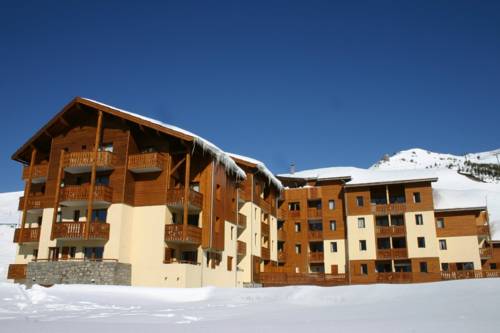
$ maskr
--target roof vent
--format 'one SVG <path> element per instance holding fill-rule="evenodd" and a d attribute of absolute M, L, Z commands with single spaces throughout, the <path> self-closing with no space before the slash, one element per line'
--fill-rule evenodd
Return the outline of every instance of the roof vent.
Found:
<path fill-rule="evenodd" d="M 295 174 L 296 170 L 295 163 L 292 162 L 290 166 L 290 174 Z"/>

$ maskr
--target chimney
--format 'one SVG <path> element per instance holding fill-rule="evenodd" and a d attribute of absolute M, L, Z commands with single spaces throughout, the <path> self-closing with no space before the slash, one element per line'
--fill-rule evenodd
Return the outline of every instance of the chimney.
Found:
<path fill-rule="evenodd" d="M 295 174 L 296 170 L 295 164 L 293 161 L 290 166 L 290 174 Z"/>

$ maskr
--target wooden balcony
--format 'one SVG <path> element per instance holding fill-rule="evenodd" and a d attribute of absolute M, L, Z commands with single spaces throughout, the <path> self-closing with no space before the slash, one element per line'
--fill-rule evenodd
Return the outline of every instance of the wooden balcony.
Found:
<path fill-rule="evenodd" d="M 81 240 L 85 239 L 87 225 L 86 222 L 58 222 L 53 225 L 53 239 L 60 239 Z M 109 240 L 109 234 L 110 226 L 108 223 L 100 222 L 90 222 L 89 240 Z"/>
<path fill-rule="evenodd" d="M 34 165 L 33 168 L 32 179 L 32 183 L 43 183 L 46 181 L 48 172 L 48 164 L 41 164 L 39 165 Z M 29 178 L 29 171 L 30 167 L 26 165 L 23 169 L 22 178 L 26 182 Z"/>
<path fill-rule="evenodd" d="M 490 229 L 488 225 L 477 225 L 476 227 L 478 236 L 482 236 L 485 237 L 489 236 L 489 229 Z"/>
<path fill-rule="evenodd" d="M 169 189 L 167 194 L 167 198 L 166 205 L 174 209 L 182 210 L 184 207 L 184 188 L 178 188 L 176 189 Z M 200 193 L 192 189 L 190 189 L 188 193 L 188 211 L 200 211 L 203 206 L 203 195 Z"/>
<path fill-rule="evenodd" d="M 261 233 L 264 235 L 269 235 L 270 233 L 270 228 L 269 224 L 262 222 L 261 223 Z"/>
<path fill-rule="evenodd" d="M 260 279 L 264 287 L 273 286 L 300 285 L 311 285 L 328 286 L 345 285 L 349 283 L 345 274 L 335 274 L 313 273 L 297 273 L 275 272 L 264 272 L 260 274 Z"/>
<path fill-rule="evenodd" d="M 377 259 L 404 259 L 408 258 L 408 253 L 407 248 L 393 248 L 391 249 L 377 249 Z"/>
<path fill-rule="evenodd" d="M 190 225 L 187 225 L 186 232 L 184 235 L 183 228 L 183 224 L 166 224 L 165 227 L 165 236 L 164 234 L 165 241 L 170 242 L 196 244 L 198 245 L 201 244 L 202 234 L 202 229 L 198 227 Z"/>
<path fill-rule="evenodd" d="M 46 197 L 44 196 L 30 196 L 27 202 L 27 210 L 30 211 L 41 210 L 41 209 L 53 207 L 54 202 Z M 24 207 L 25 202 L 25 198 L 24 196 L 19 198 L 19 201 L 18 210 L 22 211 Z"/>
<path fill-rule="evenodd" d="M 16 228 L 14 233 L 14 237 L 13 242 L 16 243 L 24 243 L 39 242 L 40 234 L 40 228 L 24 228 L 21 234 L 21 228 Z"/>
<path fill-rule="evenodd" d="M 281 241 L 285 241 L 286 239 L 286 231 L 283 229 L 278 229 L 277 234 L 277 240 Z"/>
<path fill-rule="evenodd" d="M 387 237 L 392 236 L 402 236 L 406 234 L 406 228 L 403 224 L 402 226 L 376 226 L 375 228 L 376 236 L 380 237 L 387 236 Z"/>
<path fill-rule="evenodd" d="M 300 218 L 300 210 L 296 210 L 294 211 L 288 211 L 288 213 L 287 213 L 289 218 Z"/>
<path fill-rule="evenodd" d="M 321 209 L 313 208 L 308 208 L 307 211 L 308 217 L 309 219 L 314 218 L 321 218 L 322 216 L 322 211 Z"/>
<path fill-rule="evenodd" d="M 246 216 L 240 213 L 238 213 L 238 228 L 243 229 L 245 229 L 247 226 L 247 220 Z"/>
<path fill-rule="evenodd" d="M 21 280 L 26 278 L 27 268 L 27 264 L 10 264 L 8 268 L 7 279 Z"/>
<path fill-rule="evenodd" d="M 278 253 L 277 258 L 278 262 L 285 262 L 286 260 L 286 253 L 282 251 L 278 251 Z"/>
<path fill-rule="evenodd" d="M 257 197 L 257 199 L 255 203 L 266 213 L 271 213 L 271 208 L 272 208 L 270 203 L 264 200 L 263 198 Z"/>
<path fill-rule="evenodd" d="M 94 151 L 82 151 L 80 152 L 75 152 L 65 153 L 63 163 L 64 171 L 74 174 L 82 173 L 91 172 L 94 159 Z M 115 155 L 111 152 L 105 151 L 101 151 L 97 153 L 96 168 L 97 171 L 101 171 L 112 170 L 116 164 L 115 159 L 116 161 Z"/>
<path fill-rule="evenodd" d="M 316 240 L 323 240 L 323 231 L 319 230 L 309 230 L 308 233 L 308 237 L 309 241 Z"/>
<path fill-rule="evenodd" d="M 377 273 L 377 283 L 409 283 L 413 281 L 413 273 L 411 272 L 380 272 L 382 273 Z"/>
<path fill-rule="evenodd" d="M 493 255 L 493 248 L 491 247 L 486 247 L 484 248 L 480 248 L 479 250 L 481 259 L 488 259 L 492 257 Z"/>
<path fill-rule="evenodd" d="M 395 215 L 399 215 L 404 213 L 405 211 L 406 213 L 406 203 L 394 203 L 392 204 L 372 204 L 371 206 L 372 214 L 379 216 L 391 215 L 391 214 Z"/>
<path fill-rule="evenodd" d="M 68 206 L 78 206 L 86 203 L 88 200 L 90 192 L 90 184 L 85 184 L 83 185 L 68 185 L 62 188 L 60 192 L 60 204 Z M 104 185 L 97 185 L 94 187 L 93 202 L 107 204 L 111 203 L 112 199 L 112 190 L 110 186 Z"/>
<path fill-rule="evenodd" d="M 261 258 L 264 260 L 270 260 L 270 249 L 265 247 L 261 247 Z"/>
<path fill-rule="evenodd" d="M 159 153 L 153 152 L 155 153 L 149 153 L 137 154 L 129 155 L 128 160 L 128 170 L 134 173 L 140 173 L 159 172 L 163 170 L 164 163 L 163 157 Z"/>
<path fill-rule="evenodd" d="M 310 252 L 309 255 L 309 262 L 312 263 L 320 263 L 324 262 L 324 252 Z"/>
<path fill-rule="evenodd" d="M 246 251 L 247 247 L 245 242 L 238 240 L 237 243 L 237 255 L 242 257 L 246 255 Z"/>
<path fill-rule="evenodd" d="M 243 203 L 251 201 L 251 193 L 249 192 L 247 187 L 242 184 L 240 184 L 240 186 L 238 189 L 238 199 L 240 203 Z"/>
<path fill-rule="evenodd" d="M 465 279 L 488 278 L 500 278 L 500 270 L 470 270 L 468 271 L 442 271 L 441 274 L 442 280 L 450 280 Z"/>

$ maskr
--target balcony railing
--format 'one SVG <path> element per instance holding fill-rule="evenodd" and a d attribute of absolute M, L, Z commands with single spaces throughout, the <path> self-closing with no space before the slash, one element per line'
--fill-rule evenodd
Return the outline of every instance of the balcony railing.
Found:
<path fill-rule="evenodd" d="M 291 211 L 287 211 L 289 212 L 287 213 L 289 218 L 299 218 L 300 216 L 300 210 L 295 210 Z"/>
<path fill-rule="evenodd" d="M 36 210 L 50 207 L 53 205 L 53 201 L 44 196 L 30 196 L 27 202 L 27 210 Z M 19 198 L 19 201 L 18 210 L 22 211 L 24 208 L 25 198 L 24 196 Z"/>
<path fill-rule="evenodd" d="M 492 257 L 493 255 L 493 248 L 491 247 L 484 247 L 486 248 L 479 248 L 480 256 L 482 259 L 487 259 Z"/>
<path fill-rule="evenodd" d="M 307 212 L 308 214 L 308 218 L 318 218 L 322 216 L 322 210 L 317 208 L 308 208 Z"/>
<path fill-rule="evenodd" d="M 406 210 L 406 203 L 402 203 L 382 204 L 375 204 L 373 202 L 371 206 L 372 214 L 379 216 L 380 215 L 381 216 L 393 214 L 401 214 L 405 212 Z"/>
<path fill-rule="evenodd" d="M 237 254 L 242 257 L 246 255 L 246 248 L 247 250 L 246 244 L 245 242 L 238 240 L 237 243 Z"/>
<path fill-rule="evenodd" d="M 256 203 L 264 212 L 269 213 L 271 212 L 271 205 L 270 203 L 265 201 L 263 198 L 257 197 Z"/>
<path fill-rule="evenodd" d="M 247 226 L 247 220 L 246 216 L 240 213 L 238 213 L 238 228 L 245 229 Z"/>
<path fill-rule="evenodd" d="M 277 256 L 278 262 L 285 262 L 286 260 L 286 253 L 282 251 L 278 251 L 278 255 Z"/>
<path fill-rule="evenodd" d="M 311 240 L 323 240 L 323 231 L 319 230 L 309 230 L 308 233 L 308 239 Z"/>
<path fill-rule="evenodd" d="M 24 279 L 26 278 L 27 268 L 27 264 L 10 264 L 8 268 L 7 280 L 8 279 L 12 279 L 17 280 Z"/>
<path fill-rule="evenodd" d="M 304 273 L 269 272 L 262 272 L 260 275 L 260 281 L 265 286 L 301 285 L 312 285 L 327 286 L 344 285 L 349 284 L 345 274 Z"/>
<path fill-rule="evenodd" d="M 159 172 L 159 171 L 163 170 L 163 160 L 162 156 L 158 153 L 154 152 L 155 153 L 148 153 L 129 155 L 128 160 L 128 170 L 135 173 Z"/>
<path fill-rule="evenodd" d="M 269 235 L 270 231 L 270 227 L 269 224 L 263 223 L 265 222 L 261 222 L 261 233 L 264 235 Z"/>
<path fill-rule="evenodd" d="M 165 236 L 164 234 L 165 241 L 172 242 L 186 243 L 195 244 L 201 244 L 202 234 L 202 229 L 198 227 L 187 224 L 186 229 L 186 233 L 184 233 L 183 224 L 166 224 L 165 227 Z"/>
<path fill-rule="evenodd" d="M 261 258 L 264 260 L 270 260 L 270 249 L 265 247 L 261 247 Z"/>
<path fill-rule="evenodd" d="M 58 222 L 53 225 L 53 238 L 58 239 L 85 239 L 87 226 L 86 222 Z M 108 223 L 100 222 L 92 222 L 88 225 L 90 226 L 89 235 L 89 239 L 96 240 L 109 240 L 109 234 L 110 226 Z"/>
<path fill-rule="evenodd" d="M 393 248 L 391 249 L 377 249 L 377 259 L 393 259 L 408 258 L 408 253 L 407 248 Z"/>
<path fill-rule="evenodd" d="M 90 189 L 90 185 L 86 184 L 84 185 L 68 185 L 61 188 L 60 197 L 60 203 L 71 205 L 71 202 L 77 202 L 79 205 L 82 201 L 86 201 L 89 199 Z M 95 185 L 94 190 L 93 201 L 97 201 L 106 203 L 110 203 L 112 200 L 112 190 L 109 186 L 105 185 Z"/>
<path fill-rule="evenodd" d="M 32 181 L 34 183 L 41 183 L 45 182 L 47 177 L 48 171 L 48 164 L 42 164 L 33 166 Z M 30 167 L 26 165 L 23 169 L 22 178 L 25 181 L 29 179 L 29 171 Z"/>
<path fill-rule="evenodd" d="M 277 239 L 281 241 L 285 241 L 286 239 L 286 231 L 283 229 L 278 229 L 277 234 Z"/>
<path fill-rule="evenodd" d="M 377 236 L 393 236 L 402 235 L 406 234 L 406 229 L 404 225 L 400 226 L 377 226 L 375 227 L 375 231 Z"/>
<path fill-rule="evenodd" d="M 63 163 L 64 170 L 70 173 L 79 173 L 88 172 L 91 170 L 94 160 L 94 151 L 82 151 L 80 152 L 75 152 L 65 153 Z M 97 152 L 96 169 L 99 171 L 106 170 L 110 170 L 114 168 L 116 158 L 112 152 L 104 151 Z"/>
<path fill-rule="evenodd" d="M 310 252 L 309 255 L 309 262 L 323 262 L 324 260 L 324 252 Z"/>
<path fill-rule="evenodd" d="M 479 225 L 475 227 L 477 228 L 477 234 L 480 236 L 488 236 L 489 234 L 489 226 L 487 225 Z"/>
<path fill-rule="evenodd" d="M 14 234 L 14 240 L 13 238 L 14 243 L 21 243 L 38 242 L 40 237 L 40 228 L 24 228 L 21 234 L 21 230 L 20 228 L 16 228 Z"/>
<path fill-rule="evenodd" d="M 472 270 L 468 271 L 442 271 L 441 276 L 443 280 L 469 279 L 480 278 L 496 278 L 500 277 L 500 271 L 496 270 Z"/>
<path fill-rule="evenodd" d="M 167 195 L 167 200 L 166 205 L 172 208 L 179 209 L 183 209 L 184 205 L 184 188 L 178 188 L 174 189 L 169 189 Z M 202 209 L 203 203 L 203 194 L 200 193 L 192 189 L 189 189 L 188 196 L 188 209 L 191 210 L 198 211 Z"/>

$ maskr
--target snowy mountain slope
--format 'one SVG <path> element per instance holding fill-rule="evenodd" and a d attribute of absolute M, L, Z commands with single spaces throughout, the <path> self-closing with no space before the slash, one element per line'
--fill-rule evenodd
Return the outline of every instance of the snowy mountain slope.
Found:
<path fill-rule="evenodd" d="M 22 190 L 17 192 L 12 192 L 0 193 L 0 224 L 17 224 L 20 220 L 20 212 L 18 211 L 19 197 L 23 195 Z"/>

